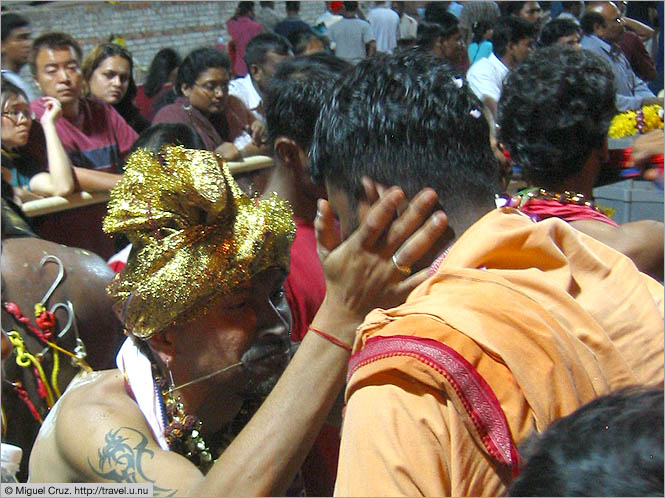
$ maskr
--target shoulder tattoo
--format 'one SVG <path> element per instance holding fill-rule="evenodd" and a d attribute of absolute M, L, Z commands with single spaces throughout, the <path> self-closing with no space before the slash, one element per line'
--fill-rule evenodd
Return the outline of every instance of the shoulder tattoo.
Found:
<path fill-rule="evenodd" d="M 105 436 L 103 445 L 98 450 L 98 457 L 94 463 L 88 458 L 89 467 L 96 475 L 106 480 L 118 483 L 153 483 L 154 496 L 174 496 L 177 490 L 157 487 L 155 481 L 146 476 L 142 467 L 143 458 L 153 459 L 154 452 L 146 447 L 149 439 L 141 432 L 129 427 L 121 427 L 115 430 L 110 430 Z"/>

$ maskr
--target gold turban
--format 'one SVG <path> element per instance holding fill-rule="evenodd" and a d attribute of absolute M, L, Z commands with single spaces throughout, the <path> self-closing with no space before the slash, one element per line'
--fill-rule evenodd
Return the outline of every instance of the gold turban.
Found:
<path fill-rule="evenodd" d="M 251 199 L 242 192 L 224 162 L 208 151 L 186 149 L 179 147 L 165 147 L 158 155 L 139 149 L 129 157 L 123 176 L 111 192 L 103 228 L 106 233 L 123 232 L 133 245 L 132 252 L 125 268 L 114 279 L 107 289 L 114 302 L 114 307 L 124 319 L 125 330 L 140 338 L 148 338 L 181 319 L 195 316 L 202 311 L 210 298 L 229 292 L 261 271 L 270 267 L 279 267 L 288 273 L 290 249 L 295 233 L 292 211 L 286 201 L 278 199 L 275 194 L 268 200 Z"/>

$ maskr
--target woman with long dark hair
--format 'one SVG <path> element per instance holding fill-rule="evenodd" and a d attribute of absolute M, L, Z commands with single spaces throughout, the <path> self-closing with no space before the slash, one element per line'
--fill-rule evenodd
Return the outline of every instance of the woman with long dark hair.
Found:
<path fill-rule="evenodd" d="M 152 60 L 144 84 L 138 86 L 135 102 L 143 116 L 147 119 L 151 120 L 159 109 L 156 105 L 165 93 L 173 89 L 178 67 L 181 62 L 181 57 L 173 48 L 164 48 L 159 50 Z"/>
<path fill-rule="evenodd" d="M 133 77 L 133 60 L 130 52 L 119 45 L 112 43 L 104 43 L 99 45 L 86 55 L 81 64 L 81 71 L 85 81 L 87 96 L 95 97 L 112 105 L 115 109 L 136 132 L 140 133 L 150 126 L 150 122 L 142 116 L 133 102 L 137 90 Z"/>

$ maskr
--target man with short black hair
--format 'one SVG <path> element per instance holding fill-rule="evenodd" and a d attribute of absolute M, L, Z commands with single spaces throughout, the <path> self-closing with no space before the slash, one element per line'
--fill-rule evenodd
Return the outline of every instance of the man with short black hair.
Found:
<path fill-rule="evenodd" d="M 533 24 L 517 16 L 505 16 L 500 18 L 495 26 L 492 40 L 493 52 L 489 57 L 479 60 L 470 67 L 466 75 L 469 86 L 491 112 L 493 118 L 496 119 L 496 111 L 501 92 L 503 80 L 510 70 L 525 58 L 532 51 L 536 30 Z"/>
<path fill-rule="evenodd" d="M 20 70 L 28 61 L 30 53 L 30 42 L 31 34 L 29 21 L 18 14 L 10 12 L 8 13 L 3 13 L 1 17 L 1 35 L 2 77 L 6 79 L 20 88 L 25 92 L 30 102 L 38 97 L 32 89 L 19 75 Z"/>
<path fill-rule="evenodd" d="M 343 238 L 362 222 L 373 199 L 384 194 L 385 185 L 399 185 L 410 198 L 427 185 L 438 194 L 439 206 L 447 216 L 447 230 L 424 259 L 433 262 L 426 270 L 431 277 L 414 290 L 401 306 L 373 310 L 358 329 L 349 366 L 344 422 L 335 494 L 339 496 L 500 496 L 520 466 L 516 443 L 601 394 L 632 384 L 658 384 L 663 382 L 662 285 L 638 271 L 630 259 L 556 218 L 537 222 L 513 208 L 495 209 L 493 199 L 498 187 L 498 169 L 490 147 L 489 130 L 479 99 L 456 80 L 446 64 L 427 54 L 410 54 L 369 58 L 342 75 L 318 119 L 312 149 L 312 175 L 326 184 L 329 202 L 339 218 Z M 403 265 L 400 251 L 395 256 L 395 266 L 407 275 L 424 267 Z"/>
<path fill-rule="evenodd" d="M 234 96 L 241 100 L 247 109 L 251 110 L 255 117 L 264 122 L 263 104 L 269 81 L 279 63 L 289 57 L 293 56 L 292 46 L 289 41 L 282 36 L 274 33 L 261 33 L 250 40 L 245 51 L 245 62 L 249 73 L 244 77 L 231 80 L 229 84 L 229 94 Z"/>
<path fill-rule="evenodd" d="M 546 23 L 543 27 L 540 34 L 539 41 L 540 46 L 545 47 L 555 44 L 567 45 L 575 49 L 581 49 L 580 41 L 581 39 L 581 27 L 578 21 L 573 18 L 560 16 Z"/>
<path fill-rule="evenodd" d="M 317 210 L 317 200 L 325 196 L 325 189 L 312 183 L 309 173 L 309 160 L 308 155 L 318 115 L 341 72 L 350 67 L 349 63 L 333 55 L 319 53 L 286 60 L 279 65 L 270 83 L 266 103 L 266 126 L 269 140 L 274 150 L 275 165 L 264 192 L 277 192 L 279 197 L 288 201 L 293 210 L 293 218 L 296 225 L 296 235 L 292 246 L 289 273 L 284 286 L 293 318 L 291 339 L 300 342 L 308 331 L 308 327 L 322 303 L 326 292 L 324 274 L 316 249 L 314 222 Z M 339 423 L 326 423 L 303 467 L 303 474 L 308 494 L 314 496 L 331 496 L 334 486 L 339 448 Z"/>
<path fill-rule="evenodd" d="M 300 19 L 299 15 L 300 7 L 300 1 L 286 1 L 286 11 L 287 17 L 276 25 L 274 28 L 274 32 L 282 36 L 290 41 L 292 40 L 292 36 L 300 32 L 311 32 L 311 29 L 309 25 Z"/>
<path fill-rule="evenodd" d="M 525 462 L 519 476 L 511 483 L 507 496 L 662 496 L 664 492 L 663 479 L 664 458 L 663 453 L 664 438 L 663 433 L 663 388 L 637 387 L 622 389 L 596 399 L 550 425 L 544 432 L 531 436 L 524 444 L 523 453 Z"/>
<path fill-rule="evenodd" d="M 582 47 L 600 55 L 609 63 L 615 73 L 617 108 L 621 111 L 640 108 L 645 105 L 656 104 L 663 105 L 663 99 L 656 98 L 644 81 L 639 78 L 634 72 L 618 44 L 625 29 L 624 21 L 616 5 L 611 2 L 603 2 L 592 6 L 586 11 L 581 20 L 581 25 L 585 35 L 581 42 Z"/>
<path fill-rule="evenodd" d="M 465 46 L 459 27 L 459 23 L 456 17 L 452 14 L 444 11 L 437 21 L 422 21 L 418 26 L 416 45 L 429 51 L 434 55 L 448 62 L 458 71 L 463 62 L 466 53 Z M 463 69 L 462 75 L 466 72 Z"/>
<path fill-rule="evenodd" d="M 68 34 L 54 32 L 43 34 L 33 41 L 30 60 L 30 66 L 35 83 L 44 95 L 58 99 L 62 106 L 63 116 L 56 122 L 56 128 L 63 145 L 75 167 L 76 175 L 82 189 L 90 188 L 108 190 L 117 182 L 122 171 L 125 157 L 138 135 L 112 107 L 102 101 L 82 97 L 82 78 L 80 64 L 82 51 L 77 41 Z M 31 102 L 31 109 L 39 120 L 45 110 L 44 103 L 38 99 Z"/>

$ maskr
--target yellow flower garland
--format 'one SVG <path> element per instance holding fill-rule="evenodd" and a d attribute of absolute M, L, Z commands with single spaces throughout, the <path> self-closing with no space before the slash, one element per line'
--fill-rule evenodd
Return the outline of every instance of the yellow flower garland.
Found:
<path fill-rule="evenodd" d="M 609 138 L 621 138 L 631 136 L 638 133 L 642 134 L 655 129 L 663 129 L 663 108 L 659 105 L 644 106 L 640 111 L 630 110 L 616 115 L 612 121 L 609 130 Z"/>

